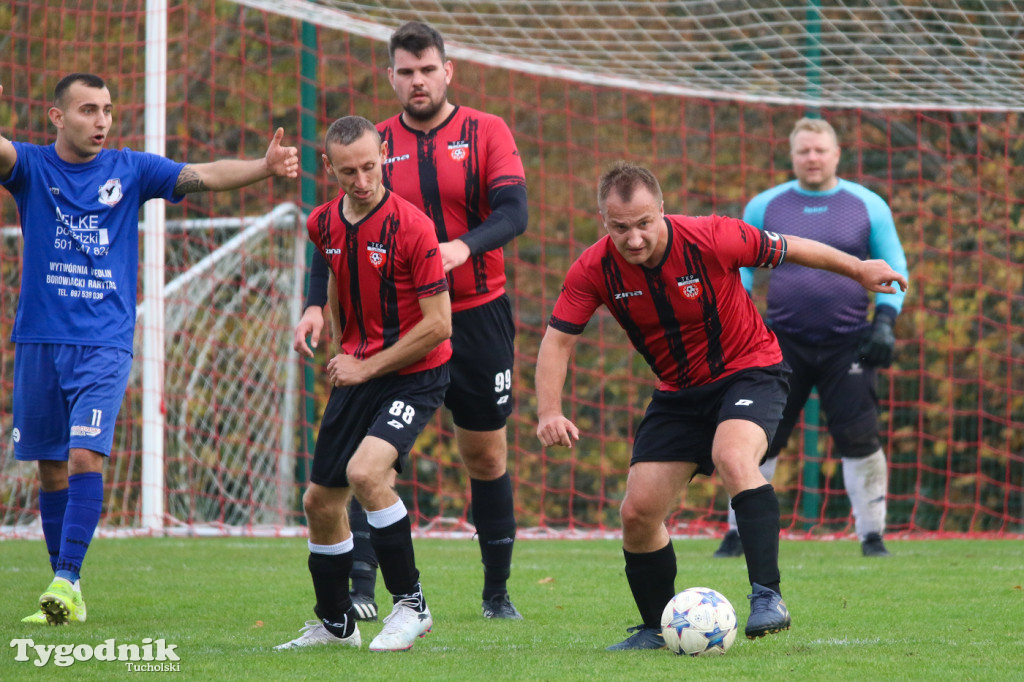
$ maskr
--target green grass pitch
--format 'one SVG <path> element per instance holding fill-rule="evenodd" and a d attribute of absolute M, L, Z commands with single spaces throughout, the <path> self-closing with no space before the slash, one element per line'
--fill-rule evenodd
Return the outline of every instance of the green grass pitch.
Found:
<path fill-rule="evenodd" d="M 89 622 L 57 629 L 21 624 L 49 580 L 43 541 L 1 541 L 0 679 L 110 680 L 148 674 L 200 680 L 658 680 L 681 679 L 744 680 L 1024 680 L 1024 543 L 1017 540 L 887 540 L 891 559 L 864 559 L 855 541 L 783 541 L 781 549 L 782 587 L 795 623 L 790 631 L 751 642 L 742 637 L 749 588 L 743 559 L 711 559 L 716 540 L 674 540 L 679 565 L 676 587 L 707 586 L 723 592 L 737 608 L 741 632 L 727 656 L 691 659 L 661 651 L 610 653 L 603 648 L 622 639 L 638 619 L 624 576 L 620 544 L 616 541 L 519 540 L 516 547 L 510 593 L 527 620 L 516 622 L 485 621 L 479 613 L 482 572 L 475 540 L 416 540 L 416 548 L 424 589 L 435 619 L 434 631 L 407 653 L 371 653 L 365 648 L 382 625 L 362 623 L 363 649 L 328 647 L 275 653 L 272 647 L 294 637 L 313 611 L 305 539 L 174 538 L 97 539 L 89 550 L 83 582 Z M 100 645 L 107 639 L 139 645 L 145 637 L 175 645 L 181 670 L 169 672 L 128 672 L 124 663 L 92 660 L 61 667 L 15 661 L 16 650 L 7 643 L 29 637 L 36 644 Z M 378 602 L 387 599 L 379 579 Z"/>

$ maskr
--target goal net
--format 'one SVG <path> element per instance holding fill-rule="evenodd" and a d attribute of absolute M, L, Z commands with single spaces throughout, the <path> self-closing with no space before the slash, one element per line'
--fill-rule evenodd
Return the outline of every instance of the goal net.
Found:
<path fill-rule="evenodd" d="M 165 428 L 162 502 L 166 532 L 217 533 L 235 532 L 266 533 L 296 525 L 297 496 L 294 472 L 300 424 L 301 379 L 298 355 L 290 352 L 290 331 L 299 318 L 305 269 L 304 216 L 295 204 L 283 204 L 266 215 L 248 219 L 190 219 L 170 222 L 167 257 L 169 268 L 181 271 L 164 286 L 165 310 L 162 325 L 166 340 L 161 408 Z M 120 417 L 113 455 L 105 472 L 105 531 L 153 532 L 141 526 L 143 486 L 141 395 L 143 391 L 141 362 L 134 362 L 128 391 Z M 7 442 L 3 456 L 4 534 L 29 535 L 39 532 L 34 506 L 36 487 L 31 466 L 14 462 Z M 140 358 L 143 327 L 155 323 L 140 303 L 134 357 Z M 6 230 L 5 247 L 13 242 L 14 230 Z"/>
<path fill-rule="evenodd" d="M 565 409 L 584 434 L 573 450 L 541 449 L 535 435 L 534 363 L 538 345 L 567 266 L 599 236 L 594 197 L 599 170 L 621 157 L 641 161 L 660 176 L 669 213 L 740 215 L 748 198 L 789 178 L 788 134 L 795 119 L 812 112 L 835 125 L 844 151 L 839 173 L 889 200 L 910 265 L 911 285 L 897 328 L 897 361 L 879 376 L 884 446 L 890 462 L 889 525 L 891 534 L 1024 534 L 1024 271 L 1024 191 L 1023 12 L 1015 2 L 915 1 L 557 2 L 202 0 L 168 5 L 167 156 L 194 162 L 262 154 L 274 126 L 285 126 L 287 143 L 303 139 L 303 182 L 276 181 L 237 192 L 202 195 L 168 208 L 168 220 L 200 227 L 168 231 L 169 271 L 166 284 L 185 278 L 166 310 L 166 528 L 294 533 L 302 523 L 300 500 L 319 416 L 327 397 L 324 342 L 315 361 L 293 370 L 290 311 L 297 301 L 293 239 L 304 240 L 301 219 L 227 243 L 253 226 L 217 229 L 215 220 L 270 214 L 275 205 L 294 200 L 305 212 L 334 192 L 318 168 L 319 139 L 331 120 L 350 113 L 381 121 L 398 110 L 386 78 L 386 37 L 405 20 L 426 20 L 444 32 L 456 68 L 451 100 L 500 115 L 512 127 L 526 168 L 531 216 L 528 231 L 505 250 L 518 336 L 509 453 L 522 536 L 614 536 L 635 427 L 654 386 L 652 375 L 609 315 L 598 314 L 582 337 L 566 390 Z M 114 146 L 143 147 L 144 12 L 106 1 L 41 3 L 16 0 L 0 13 L 0 73 L 6 73 L 0 119 L 6 137 L 43 144 L 53 139 L 44 115 L 54 83 L 69 70 L 93 70 L 108 78 L 116 105 Z M 785 529 L 791 536 L 846 537 L 853 531 L 839 464 L 819 416 L 809 410 L 775 473 Z M 472 532 L 467 479 L 456 452 L 449 415 L 441 413 L 422 436 L 398 485 L 420 533 Z M 139 527 L 139 390 L 130 389 L 106 480 L 105 529 Z M 1 348 L 0 536 L 22 533 L 35 519 L 34 470 L 14 462 L 9 439 L 12 345 Z M 695 480 L 668 521 L 674 534 L 707 535 L 722 532 L 727 496 L 715 477 Z M 9 337 L 17 296 L 21 237 L 3 233 L 0 331 Z M 13 200 L 0 192 L 2 224 L 17 225 Z"/>

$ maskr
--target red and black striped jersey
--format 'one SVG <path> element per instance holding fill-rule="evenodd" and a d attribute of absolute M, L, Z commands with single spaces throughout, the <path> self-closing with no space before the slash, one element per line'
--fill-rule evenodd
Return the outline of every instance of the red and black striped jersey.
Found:
<path fill-rule="evenodd" d="M 388 148 L 388 157 L 384 166 L 384 182 L 387 187 L 421 208 L 434 223 L 438 240 L 442 242 L 450 241 L 479 226 L 492 212 L 487 198 L 489 191 L 507 185 L 517 184 L 525 186 L 525 174 L 521 158 L 510 130 L 500 117 L 457 105 L 450 117 L 429 132 L 418 131 L 405 126 L 400 113 L 376 126 Z M 498 248 L 475 256 L 448 274 L 453 312 L 475 307 L 496 299 L 504 292 L 506 279 L 502 249 Z"/>
<path fill-rule="evenodd" d="M 315 209 L 306 222 L 310 238 L 327 261 L 336 279 L 342 329 L 341 346 L 344 352 L 360 359 L 365 359 L 393 345 L 423 318 L 419 300 L 448 290 L 433 224 L 420 210 L 388 190 L 379 204 L 365 217 L 356 224 L 349 223 L 342 214 L 342 194 Z M 451 342 L 445 340 L 420 360 L 400 370 L 398 374 L 409 374 L 443 365 L 451 356 Z"/>
<path fill-rule="evenodd" d="M 784 261 L 786 246 L 784 237 L 758 229 L 741 221 L 718 216 L 695 217 L 667 215 L 668 243 L 662 262 L 654 268 L 628 264 L 607 235 L 586 250 L 570 268 L 550 320 L 551 327 L 569 334 L 581 334 L 599 305 L 604 304 L 626 332 L 631 342 L 658 376 L 663 391 L 705 384 L 745 368 L 770 366 L 783 360 L 776 338 L 765 324 L 742 284 L 739 271 L 740 267 L 776 267 Z"/>

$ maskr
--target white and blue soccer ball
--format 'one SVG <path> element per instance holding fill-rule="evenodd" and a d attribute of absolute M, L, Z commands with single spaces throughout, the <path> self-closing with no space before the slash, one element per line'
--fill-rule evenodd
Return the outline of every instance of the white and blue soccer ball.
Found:
<path fill-rule="evenodd" d="M 724 654 L 734 642 L 738 629 L 735 609 L 721 593 L 707 587 L 693 587 L 682 591 L 670 600 L 663 611 L 661 622 L 663 637 L 668 649 L 679 655 L 699 656 Z"/>

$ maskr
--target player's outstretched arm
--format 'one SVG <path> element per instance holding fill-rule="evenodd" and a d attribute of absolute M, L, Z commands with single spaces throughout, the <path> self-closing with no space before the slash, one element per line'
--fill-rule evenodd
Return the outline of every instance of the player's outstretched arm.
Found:
<path fill-rule="evenodd" d="M 286 147 L 281 145 L 284 133 L 283 128 L 277 128 L 265 156 L 261 159 L 225 159 L 203 164 L 189 164 L 182 169 L 175 187 L 175 193 L 180 195 L 206 191 L 220 191 L 237 189 L 274 176 L 279 177 L 297 178 L 299 165 L 297 147 Z"/>
<path fill-rule="evenodd" d="M 907 291 L 907 280 L 905 276 L 897 272 L 883 260 L 861 260 L 849 254 L 817 241 L 789 235 L 785 235 L 787 249 L 785 258 L 786 262 L 829 271 L 846 276 L 858 282 L 867 290 L 882 293 L 895 293 L 897 289 L 894 283 L 899 287 L 898 291 Z"/>
<path fill-rule="evenodd" d="M 576 425 L 563 415 L 561 396 L 567 374 L 569 362 L 578 339 L 576 335 L 561 332 L 549 326 L 542 340 L 538 354 L 535 376 L 538 410 L 537 436 L 545 447 L 557 445 L 572 448 L 573 442 L 579 440 L 579 431 Z"/>
<path fill-rule="evenodd" d="M 5 180 L 9 178 L 17 159 L 17 154 L 15 148 L 11 142 L 0 133 L 0 180 Z M 3 94 L 3 86 L 0 84 L 0 98 Z"/>
<path fill-rule="evenodd" d="M 423 318 L 393 345 L 364 360 L 345 354 L 336 355 L 328 363 L 328 375 L 334 386 L 356 385 L 401 369 L 421 359 L 452 335 L 450 295 L 447 290 L 418 300 Z"/>

